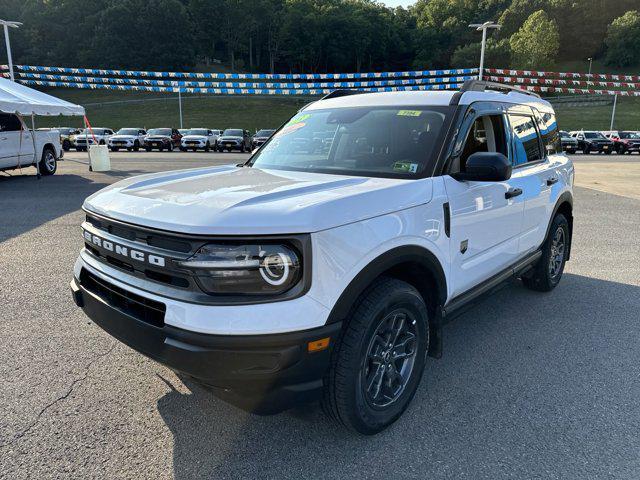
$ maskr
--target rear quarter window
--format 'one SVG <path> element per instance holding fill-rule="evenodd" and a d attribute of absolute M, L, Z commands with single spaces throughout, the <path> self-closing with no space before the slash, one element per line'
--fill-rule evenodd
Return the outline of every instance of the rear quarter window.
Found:
<path fill-rule="evenodd" d="M 514 166 L 519 166 L 527 163 L 539 161 L 544 158 L 540 145 L 540 138 L 536 126 L 536 122 L 533 116 L 521 114 L 508 114 L 513 141 L 514 152 L 513 161 Z"/>
<path fill-rule="evenodd" d="M 553 154 L 560 153 L 562 150 L 559 131 L 555 114 L 548 112 L 541 113 L 537 111 L 536 118 L 544 148 L 548 154 Z"/>

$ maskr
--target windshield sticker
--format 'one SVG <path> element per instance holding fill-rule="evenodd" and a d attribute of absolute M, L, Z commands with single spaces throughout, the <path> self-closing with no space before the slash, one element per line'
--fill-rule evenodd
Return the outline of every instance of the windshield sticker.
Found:
<path fill-rule="evenodd" d="M 418 164 L 414 163 L 402 162 L 396 162 L 393 166 L 393 170 L 397 172 L 408 173 L 416 173 L 418 168 Z"/>
<path fill-rule="evenodd" d="M 311 117 L 311 114 L 302 114 L 304 115 L 297 116 L 293 118 L 288 122 L 287 126 L 292 125 L 299 124 L 297 123 L 303 122 Z"/>
<path fill-rule="evenodd" d="M 302 128 L 307 124 L 303 122 L 298 122 L 300 123 L 289 124 L 282 129 L 279 133 L 278 131 L 278 136 L 281 136 L 289 134 L 294 132 Z"/>
<path fill-rule="evenodd" d="M 397 116 L 402 116 L 417 117 L 421 115 L 423 111 L 413 110 L 402 110 L 398 111 Z"/>

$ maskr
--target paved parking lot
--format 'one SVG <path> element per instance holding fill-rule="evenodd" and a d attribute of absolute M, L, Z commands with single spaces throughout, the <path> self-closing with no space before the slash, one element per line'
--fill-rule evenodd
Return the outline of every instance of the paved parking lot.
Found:
<path fill-rule="evenodd" d="M 84 197 L 119 179 L 144 172 L 236 162 L 245 157 L 238 154 L 122 153 L 112 155 L 113 171 L 106 174 L 88 173 L 85 156 L 70 152 L 55 176 L 37 181 L 30 171 L 0 180 L 0 478 L 454 478 L 545 478 L 640 478 L 640 201 L 637 182 L 627 172 L 638 171 L 640 157 L 575 157 L 579 184 L 594 188 L 576 187 L 574 255 L 558 288 L 548 295 L 527 291 L 515 282 L 446 327 L 444 358 L 428 362 L 423 381 L 410 409 L 391 429 L 373 438 L 354 437 L 325 422 L 318 406 L 307 406 L 273 417 L 253 417 L 218 400 L 196 385 L 182 383 L 174 374 L 119 343 L 91 323 L 72 303 L 68 286 L 74 261 L 82 244 L 79 227 L 83 217 L 80 209 Z M 614 171 L 618 184 L 602 183 Z"/>

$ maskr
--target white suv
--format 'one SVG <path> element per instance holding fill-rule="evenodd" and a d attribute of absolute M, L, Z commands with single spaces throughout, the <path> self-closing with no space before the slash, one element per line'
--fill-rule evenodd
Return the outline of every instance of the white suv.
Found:
<path fill-rule="evenodd" d="M 180 149 L 182 151 L 186 151 L 191 148 L 194 151 L 201 149 L 207 152 L 215 148 L 217 140 L 220 135 L 220 130 L 215 130 L 203 128 L 193 128 L 185 131 L 182 135 Z"/>
<path fill-rule="evenodd" d="M 89 197 L 84 204 L 83 249 L 76 264 L 71 285 L 76 302 L 96 324 L 126 344 L 176 371 L 209 387 L 223 399 L 257 413 L 276 413 L 298 402 L 321 399 L 327 413 L 343 425 L 365 435 L 379 432 L 397 419 L 408 406 L 420 382 L 427 355 L 441 356 L 442 326 L 470 302 L 508 279 L 519 277 L 527 288 L 548 292 L 559 283 L 571 246 L 574 167 L 562 150 L 552 105 L 535 95 L 500 85 L 470 80 L 460 92 L 399 92 L 354 94 L 338 91 L 302 109 L 244 164 L 151 174 L 123 180 Z"/>
<path fill-rule="evenodd" d="M 108 139 L 108 148 L 112 151 L 116 152 L 120 149 L 125 149 L 128 151 L 133 151 L 138 152 L 144 143 L 144 139 L 147 134 L 146 130 L 141 128 L 122 128 Z"/>
<path fill-rule="evenodd" d="M 110 138 L 114 135 L 114 130 L 107 128 L 91 128 L 93 129 L 86 128 L 79 134 L 75 135 L 74 140 L 75 147 L 77 151 L 86 151 L 89 145 L 106 145 Z"/>

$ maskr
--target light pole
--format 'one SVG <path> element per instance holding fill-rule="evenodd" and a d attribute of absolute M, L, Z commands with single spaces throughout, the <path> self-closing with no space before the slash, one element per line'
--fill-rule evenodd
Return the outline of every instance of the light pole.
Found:
<path fill-rule="evenodd" d="M 593 59 L 594 58 L 590 57 L 587 59 L 589 62 L 589 66 L 588 75 L 591 75 L 592 69 L 592 65 Z"/>
<path fill-rule="evenodd" d="M 15 82 L 14 75 L 12 59 L 10 43 L 9 38 L 8 28 L 19 28 L 22 24 L 21 22 L 9 21 L 4 20 L 0 20 L 0 24 L 3 25 L 7 54 L 9 68 L 10 74 L 10 79 Z"/>
<path fill-rule="evenodd" d="M 487 29 L 498 29 L 502 26 L 492 21 L 488 21 L 481 24 L 470 24 L 469 27 L 474 28 L 478 31 L 482 31 L 482 36 L 481 53 L 479 70 L 478 79 L 482 81 L 484 68 L 485 49 L 486 47 Z"/>

